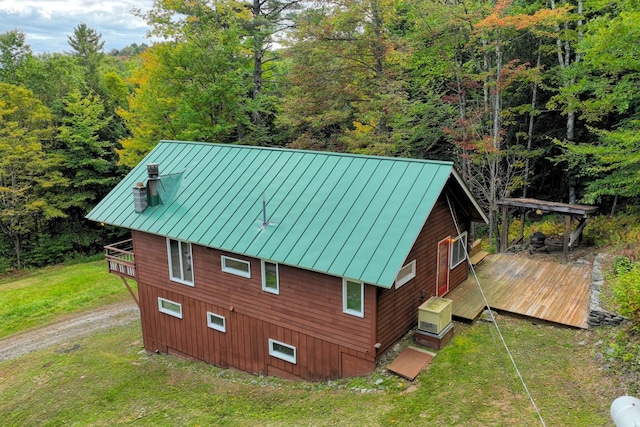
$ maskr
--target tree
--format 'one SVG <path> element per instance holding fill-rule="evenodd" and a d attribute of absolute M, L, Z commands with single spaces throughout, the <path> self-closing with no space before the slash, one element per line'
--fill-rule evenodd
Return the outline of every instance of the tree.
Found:
<path fill-rule="evenodd" d="M 290 59 L 290 90 L 284 103 L 281 123 L 291 128 L 291 133 L 297 135 L 293 144 L 297 147 L 355 151 L 362 153 L 396 155 L 406 151 L 411 105 L 402 77 L 405 70 L 406 50 L 401 38 L 389 30 L 397 16 L 395 2 L 338 0 L 321 2 L 321 8 L 304 11 L 296 20 L 297 25 L 291 36 Z"/>
<path fill-rule="evenodd" d="M 17 73 L 20 83 L 28 89 L 50 109 L 53 115 L 53 122 L 57 124 L 59 119 L 64 113 L 63 99 L 72 91 L 77 90 L 84 92 L 88 90 L 86 85 L 84 72 L 77 59 L 73 56 L 57 53 L 52 54 L 46 53 L 36 56 L 32 56 L 27 59 Z"/>
<path fill-rule="evenodd" d="M 16 73 L 21 66 L 32 54 L 30 46 L 26 42 L 26 37 L 24 32 L 16 29 L 0 34 L 0 82 L 15 84 L 19 83 Z"/>
<path fill-rule="evenodd" d="M 606 196 L 612 197 L 635 198 L 640 196 L 640 119 L 624 121 L 619 128 L 611 131 L 593 130 L 599 137 L 599 144 L 573 144 L 565 143 L 561 145 L 568 151 L 564 158 L 578 158 L 581 164 L 585 165 L 582 174 L 591 178 L 587 186 L 582 201 L 591 204 L 596 203 Z"/>
<path fill-rule="evenodd" d="M 277 107 L 276 90 L 273 86 L 273 65 L 278 58 L 272 48 L 276 35 L 290 26 L 295 13 L 301 9 L 300 0 L 287 1 L 275 0 L 250 0 L 248 6 L 251 12 L 251 20 L 246 22 L 244 26 L 249 37 L 249 45 L 252 51 L 253 66 L 252 77 L 251 102 L 249 106 L 250 117 L 252 128 L 250 134 L 245 140 L 249 140 L 254 144 L 271 144 L 273 140 L 275 115 Z"/>
<path fill-rule="evenodd" d="M 103 117 L 104 107 L 98 95 L 91 94 L 85 97 L 76 89 L 64 99 L 66 115 L 62 119 L 62 124 L 58 127 L 57 142 L 57 149 L 63 162 L 60 168 L 65 178 L 69 180 L 69 186 L 67 187 L 68 205 L 80 209 L 75 215 L 69 215 L 75 220 L 81 220 L 85 213 L 91 208 L 117 183 L 118 175 L 114 164 L 111 160 L 113 156 L 112 148 L 108 141 L 101 141 L 99 137 L 100 131 L 108 126 L 110 119 Z"/>
<path fill-rule="evenodd" d="M 595 17 L 585 25 L 585 32 L 580 44 L 578 53 L 582 58 L 581 66 L 573 66 L 578 77 L 571 89 L 584 100 L 580 104 L 580 117 L 593 126 L 589 129 L 598 141 L 587 143 L 583 141 L 560 143 L 566 153 L 558 159 L 567 161 L 577 175 L 588 180 L 583 198 L 586 203 L 601 202 L 606 196 L 614 199 L 614 207 L 618 197 L 631 198 L 640 196 L 640 159 L 638 155 L 640 142 L 637 136 L 640 129 L 640 114 L 638 110 L 640 99 L 637 89 L 640 82 L 640 50 L 635 42 L 640 36 L 637 23 L 640 18 L 640 13 L 632 3 L 618 2 L 620 13 L 614 16 L 607 14 Z"/>
<path fill-rule="evenodd" d="M 49 125 L 51 117 L 48 109 L 27 90 L 18 86 L 0 83 L 0 232 L 12 240 L 16 257 L 16 263 L 19 269 L 22 265 L 23 242 L 25 237 L 36 230 L 40 222 L 64 216 L 62 210 L 48 199 L 48 192 L 60 186 L 64 186 L 67 182 L 55 168 L 55 159 L 47 155 L 43 147 L 43 142 L 51 138 L 51 129 Z"/>
<path fill-rule="evenodd" d="M 83 66 L 89 67 L 97 60 L 104 56 L 103 50 L 105 42 L 101 40 L 102 35 L 94 29 L 88 27 L 84 22 L 75 27 L 73 35 L 67 36 L 68 42 L 73 51 L 72 54 L 80 59 Z"/>
<path fill-rule="evenodd" d="M 90 89 L 99 94 L 103 95 L 104 91 L 101 86 L 101 82 L 99 72 L 99 68 L 105 56 L 103 49 L 105 42 L 101 40 L 102 34 L 82 23 L 75 27 L 73 35 L 67 37 L 68 43 L 72 49 L 72 55 L 78 59 L 79 63 L 85 71 L 85 78 Z"/>
<path fill-rule="evenodd" d="M 136 89 L 130 97 L 128 109 L 119 109 L 118 113 L 126 123 L 132 135 L 121 140 L 122 150 L 118 150 L 121 164 L 133 166 L 162 138 L 182 139 L 223 143 L 236 142 L 244 137 L 250 122 L 247 106 L 251 85 L 251 56 L 242 43 L 243 26 L 250 17 L 247 9 L 235 2 L 225 1 L 208 2 L 199 0 L 194 2 L 157 2 L 155 9 L 149 12 L 148 18 L 154 25 L 154 34 L 174 40 L 156 44 L 141 55 L 142 64 L 130 80 Z"/>

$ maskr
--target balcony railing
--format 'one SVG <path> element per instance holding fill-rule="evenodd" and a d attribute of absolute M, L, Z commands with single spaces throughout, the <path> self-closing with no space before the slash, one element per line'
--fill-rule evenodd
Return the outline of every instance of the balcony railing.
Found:
<path fill-rule="evenodd" d="M 106 246 L 105 245 L 106 259 L 108 264 L 109 272 L 121 276 L 135 279 L 135 257 L 134 255 L 132 239 L 127 240 Z"/>

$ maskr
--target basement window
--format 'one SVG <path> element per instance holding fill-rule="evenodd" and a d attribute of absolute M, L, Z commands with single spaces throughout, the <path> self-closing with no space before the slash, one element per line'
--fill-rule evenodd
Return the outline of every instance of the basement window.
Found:
<path fill-rule="evenodd" d="M 262 288 L 264 291 L 276 294 L 279 294 L 279 279 L 278 264 L 262 260 Z"/>
<path fill-rule="evenodd" d="M 450 245 L 450 249 L 451 253 L 450 258 L 450 269 L 454 268 L 466 260 L 467 233 L 466 231 L 456 238 L 451 240 Z"/>
<path fill-rule="evenodd" d="M 400 288 L 403 285 L 415 277 L 416 277 L 416 260 L 414 260 L 404 266 L 400 269 L 396 278 L 396 286 L 395 284 L 396 289 Z"/>
<path fill-rule="evenodd" d="M 244 277 L 249 278 L 251 277 L 250 268 L 250 263 L 247 261 L 233 258 L 222 255 L 221 257 L 222 271 L 232 274 Z"/>
<path fill-rule="evenodd" d="M 222 332 L 226 332 L 226 321 L 225 317 L 211 312 L 207 312 L 207 323 L 208 327 Z"/>
<path fill-rule="evenodd" d="M 158 300 L 159 311 L 166 314 L 182 319 L 182 305 L 179 303 L 162 298 L 159 297 Z"/>
<path fill-rule="evenodd" d="M 296 347 L 271 339 L 269 339 L 269 355 L 284 360 L 291 363 L 296 364 Z"/>
<path fill-rule="evenodd" d="M 364 317 L 364 310 L 363 306 L 364 300 L 364 284 L 361 282 L 354 281 L 347 279 L 343 279 L 343 312 L 349 314 L 360 317 Z"/>
<path fill-rule="evenodd" d="M 168 238 L 167 240 L 170 280 L 191 286 L 194 286 L 193 280 L 192 257 L 192 249 L 190 243 L 185 242 Z"/>

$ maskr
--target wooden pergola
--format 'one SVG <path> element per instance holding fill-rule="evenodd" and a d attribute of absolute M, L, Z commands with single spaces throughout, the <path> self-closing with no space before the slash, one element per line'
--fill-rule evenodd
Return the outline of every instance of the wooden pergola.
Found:
<path fill-rule="evenodd" d="M 528 211 L 535 211 L 538 213 L 553 213 L 565 215 L 565 229 L 563 245 L 563 256 L 567 261 L 569 248 L 579 241 L 585 226 L 588 215 L 594 213 L 599 208 L 595 206 L 570 204 L 527 198 L 509 198 L 498 201 L 498 205 L 502 206 L 502 230 L 500 244 L 500 252 L 505 252 L 509 241 L 508 236 L 508 218 L 515 212 L 520 212 L 523 218 Z M 573 217 L 579 218 L 579 222 L 575 230 L 571 233 L 571 222 Z M 524 220 L 519 239 L 523 239 L 524 225 Z"/>

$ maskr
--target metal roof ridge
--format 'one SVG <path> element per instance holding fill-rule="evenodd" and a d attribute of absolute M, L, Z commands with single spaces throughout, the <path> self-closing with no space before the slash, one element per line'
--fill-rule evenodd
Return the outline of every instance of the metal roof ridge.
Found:
<path fill-rule="evenodd" d="M 288 148 L 284 147 L 277 147 L 257 146 L 228 143 L 220 143 L 200 141 L 166 140 L 160 140 L 159 143 L 185 144 L 189 144 L 219 147 L 246 149 L 272 151 L 281 151 L 294 153 L 296 152 L 300 153 L 349 157 L 367 158 L 376 159 L 422 163 L 427 163 L 443 165 L 453 165 L 453 161 L 411 158 L 409 157 L 396 157 L 344 152 L 324 151 Z"/>

